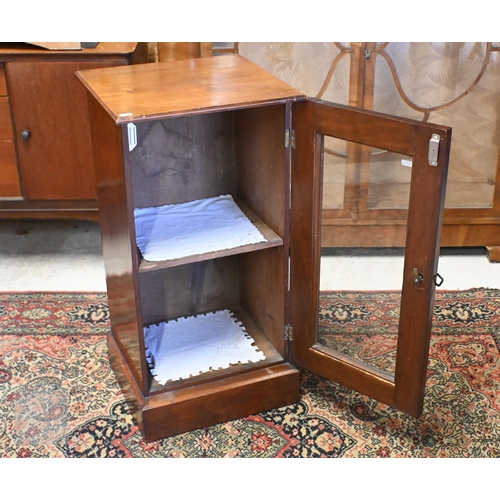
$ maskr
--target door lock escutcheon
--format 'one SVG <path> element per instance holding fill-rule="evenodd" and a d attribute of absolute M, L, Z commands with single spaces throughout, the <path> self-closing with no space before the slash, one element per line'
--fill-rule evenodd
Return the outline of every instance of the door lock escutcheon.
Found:
<path fill-rule="evenodd" d="M 424 278 L 424 277 L 420 272 L 419 274 L 418 268 L 414 268 L 413 271 L 414 280 L 417 285 L 420 285 L 422 282 Z"/>

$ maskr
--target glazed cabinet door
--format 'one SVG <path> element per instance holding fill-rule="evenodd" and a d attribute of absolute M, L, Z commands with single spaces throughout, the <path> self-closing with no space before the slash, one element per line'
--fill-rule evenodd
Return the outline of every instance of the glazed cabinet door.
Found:
<path fill-rule="evenodd" d="M 451 134 L 449 127 L 404 119 L 315 100 L 294 104 L 293 113 L 296 147 L 292 155 L 290 270 L 290 323 L 293 334 L 290 344 L 290 356 L 293 363 L 416 417 L 422 413 L 426 377 L 435 287 L 441 279 L 437 271 L 440 238 Z M 393 249 L 392 259 L 366 258 L 366 267 L 351 269 L 352 255 L 362 255 L 367 250 L 330 248 L 322 236 L 331 230 L 323 226 L 322 213 L 325 203 L 335 203 L 336 193 L 343 193 L 344 186 L 337 186 L 334 181 L 360 169 L 365 161 L 381 173 L 399 168 L 411 177 L 408 206 L 397 209 L 402 226 L 394 229 L 405 233 L 405 250 Z M 357 229 L 362 236 L 365 229 L 363 220 L 357 220 Z M 327 157 L 343 160 L 329 164 Z"/>

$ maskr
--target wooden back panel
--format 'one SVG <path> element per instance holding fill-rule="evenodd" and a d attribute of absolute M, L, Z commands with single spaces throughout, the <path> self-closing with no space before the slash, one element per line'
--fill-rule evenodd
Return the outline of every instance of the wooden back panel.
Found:
<path fill-rule="evenodd" d="M 236 195 L 236 180 L 234 134 L 234 116 L 232 112 L 222 112 L 137 123 L 138 146 L 130 153 L 131 168 L 134 190 L 134 204 L 136 208 L 179 203 L 226 194 Z"/>
<path fill-rule="evenodd" d="M 141 273 L 140 278 L 143 322 L 145 326 L 184 316 L 189 316 L 228 308 L 239 303 L 238 261 L 236 256 L 226 258 L 203 261 L 153 272 Z"/>

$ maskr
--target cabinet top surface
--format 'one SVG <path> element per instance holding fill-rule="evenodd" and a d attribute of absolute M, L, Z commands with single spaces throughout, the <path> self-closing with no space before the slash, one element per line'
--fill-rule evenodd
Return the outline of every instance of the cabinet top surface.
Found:
<path fill-rule="evenodd" d="M 143 120 L 228 109 L 232 109 L 306 99 L 305 95 L 277 78 L 262 68 L 238 55 L 226 55 L 208 58 L 203 58 L 82 71 L 77 73 L 78 77 L 118 124 Z"/>

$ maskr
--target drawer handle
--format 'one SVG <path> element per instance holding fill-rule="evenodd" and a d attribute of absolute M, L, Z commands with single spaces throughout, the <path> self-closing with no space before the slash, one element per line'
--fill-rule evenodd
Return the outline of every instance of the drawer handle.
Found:
<path fill-rule="evenodd" d="M 24 141 L 28 141 L 31 137 L 31 131 L 28 129 L 26 129 L 21 132 L 21 137 Z"/>

